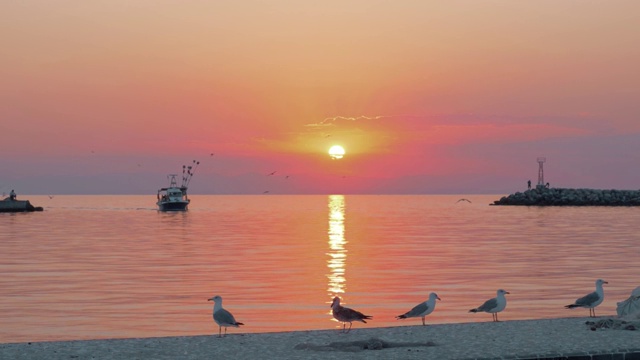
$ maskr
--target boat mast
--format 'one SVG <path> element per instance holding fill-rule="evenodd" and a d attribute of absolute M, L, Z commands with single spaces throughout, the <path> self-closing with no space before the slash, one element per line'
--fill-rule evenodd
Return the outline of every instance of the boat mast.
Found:
<path fill-rule="evenodd" d="M 191 180 L 191 179 L 195 172 L 199 164 L 199 161 L 193 160 L 192 165 L 187 166 L 183 164 L 182 185 L 183 188 L 187 188 Z"/>
<path fill-rule="evenodd" d="M 167 175 L 167 179 L 168 178 L 170 182 L 169 187 L 177 187 L 177 179 L 176 181 L 177 174 L 171 174 Z"/>

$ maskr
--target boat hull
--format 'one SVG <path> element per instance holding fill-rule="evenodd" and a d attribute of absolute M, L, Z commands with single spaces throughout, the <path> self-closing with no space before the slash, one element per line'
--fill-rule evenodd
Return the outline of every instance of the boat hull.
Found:
<path fill-rule="evenodd" d="M 160 211 L 184 211 L 188 210 L 188 206 L 189 202 L 179 201 L 175 201 L 173 202 L 159 202 L 157 203 L 159 212 Z"/>

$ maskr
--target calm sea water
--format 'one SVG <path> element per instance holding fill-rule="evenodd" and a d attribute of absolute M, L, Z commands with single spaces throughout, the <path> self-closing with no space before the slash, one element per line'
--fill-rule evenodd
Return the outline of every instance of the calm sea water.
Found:
<path fill-rule="evenodd" d="M 44 213 L 0 214 L 0 342 L 196 335 L 218 333 L 211 316 L 212 304 L 206 299 L 217 294 L 223 296 L 225 306 L 246 326 L 229 332 L 265 332 L 338 328 L 328 309 L 333 295 L 341 295 L 344 305 L 374 316 L 368 324 L 355 323 L 354 328 L 417 325 L 420 319 L 400 321 L 393 319 L 436 292 L 442 298 L 427 323 L 448 323 L 490 321 L 490 314 L 472 314 L 467 311 L 494 296 L 498 288 L 509 290 L 507 310 L 500 314 L 500 320 L 531 319 L 589 315 L 586 309 L 567 310 L 562 307 L 594 289 L 595 279 L 605 278 L 605 301 L 597 310 L 598 315 L 615 315 L 616 302 L 627 298 L 632 289 L 640 285 L 640 208 L 569 207 L 543 208 L 488 206 L 502 195 L 408 196 L 232 196 L 194 195 L 188 213 L 162 213 L 155 210 L 155 196 L 28 196 L 33 205 L 45 207 Z M 463 197 L 473 202 L 456 202 Z"/>

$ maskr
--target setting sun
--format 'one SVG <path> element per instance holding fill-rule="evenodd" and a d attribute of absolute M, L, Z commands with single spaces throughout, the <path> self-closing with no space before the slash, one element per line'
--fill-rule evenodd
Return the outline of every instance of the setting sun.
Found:
<path fill-rule="evenodd" d="M 345 154 L 345 150 L 342 146 L 338 145 L 335 145 L 331 147 L 328 152 L 331 158 L 334 159 L 342 159 Z"/>

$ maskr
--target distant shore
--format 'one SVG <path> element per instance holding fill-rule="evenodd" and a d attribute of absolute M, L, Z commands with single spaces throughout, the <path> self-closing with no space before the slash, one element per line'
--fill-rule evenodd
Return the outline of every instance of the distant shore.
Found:
<path fill-rule="evenodd" d="M 597 355 L 621 354 L 616 358 L 640 358 L 640 331 L 605 329 L 592 330 L 585 322 L 594 320 L 587 318 L 562 318 L 556 319 L 526 320 L 453 324 L 403 326 L 383 328 L 359 328 L 357 323 L 350 333 L 344 334 L 337 330 L 303 331 L 275 333 L 243 334 L 241 329 L 230 328 L 227 337 L 217 338 L 217 328 L 210 335 L 183 337 L 44 342 L 0 344 L 0 359 L 140 359 L 183 359 L 188 360 L 215 359 L 345 359 L 478 359 L 512 358 L 517 359 L 552 358 L 558 357 L 582 359 Z"/>
<path fill-rule="evenodd" d="M 550 188 L 540 186 L 521 192 L 514 193 L 495 201 L 492 205 L 541 206 L 640 206 L 640 190 L 609 190 L 587 189 L 557 188 Z"/>

